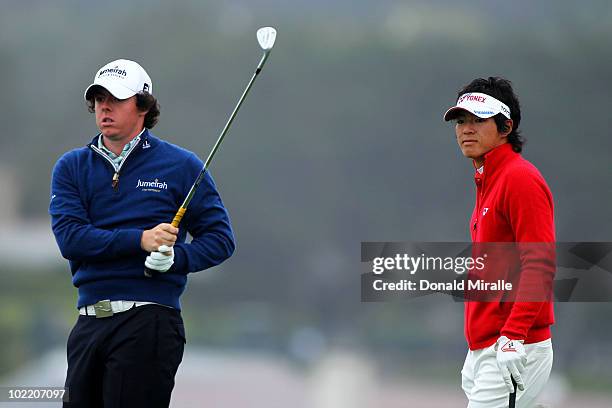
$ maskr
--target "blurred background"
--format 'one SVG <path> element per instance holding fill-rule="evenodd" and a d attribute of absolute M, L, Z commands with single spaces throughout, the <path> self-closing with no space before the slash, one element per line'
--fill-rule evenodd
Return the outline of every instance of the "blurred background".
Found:
<path fill-rule="evenodd" d="M 0 265 L 0 385 L 64 385 L 66 339 L 77 315 L 70 273 L 55 244 L 47 215 L 50 175 L 54 162 L 67 150 L 85 145 L 98 132 L 81 96 L 98 68 L 116 58 L 138 60 L 151 75 L 162 113 L 154 134 L 206 157 L 261 56 L 254 34 L 258 26 L 273 25 L 279 33 L 273 53 L 213 163 L 212 172 L 233 221 L 238 245 L 235 255 L 219 267 L 192 275 L 182 301 L 188 341 L 173 398 L 172 407 L 455 407 L 467 404 L 460 387 L 460 370 L 467 350 L 463 334 L 463 306 L 443 296 L 398 303 L 360 303 L 360 241 L 469 241 L 467 222 L 474 202 L 473 168 L 457 149 L 452 126 L 442 121 L 442 113 L 454 102 L 458 88 L 479 76 L 500 75 L 512 79 L 522 104 L 525 156 L 541 170 L 555 197 L 558 241 L 611 241 L 612 59 L 612 5 L 608 0 L 472 1 L 236 0 L 222 1 L 2 1 L 0 16 L 0 223 L 0 247 L 5 249 Z M 556 304 L 557 323 L 554 327 L 555 365 L 543 400 L 549 407 L 608 407 L 612 405 L 611 305 L 607 303 Z"/>

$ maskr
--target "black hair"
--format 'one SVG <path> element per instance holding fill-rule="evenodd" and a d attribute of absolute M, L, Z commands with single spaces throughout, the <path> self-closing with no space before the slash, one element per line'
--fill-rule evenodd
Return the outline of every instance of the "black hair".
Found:
<path fill-rule="evenodd" d="M 497 99 L 507 105 L 510 110 L 510 114 L 513 124 L 511 131 L 507 137 L 508 141 L 515 152 L 520 153 L 526 140 L 521 134 L 519 127 L 521 119 L 521 115 L 520 106 L 518 98 L 514 92 L 510 81 L 501 77 L 488 77 L 488 79 L 480 78 L 475 79 L 458 92 L 458 99 L 462 94 L 477 92 L 489 95 Z M 497 126 L 498 131 L 503 132 L 508 130 L 505 122 L 507 119 L 503 114 L 499 113 L 493 117 Z"/>
<path fill-rule="evenodd" d="M 160 106 L 156 97 L 145 91 L 143 91 L 136 94 L 136 107 L 142 112 L 147 112 L 144 119 L 144 128 L 151 129 L 157 124 L 160 113 Z M 94 86 L 87 96 L 87 106 L 89 112 L 94 113 L 95 111 L 95 97 L 101 91 Z"/>

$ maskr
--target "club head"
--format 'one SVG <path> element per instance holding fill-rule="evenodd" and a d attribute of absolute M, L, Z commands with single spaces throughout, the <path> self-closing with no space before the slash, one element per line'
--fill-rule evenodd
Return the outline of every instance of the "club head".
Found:
<path fill-rule="evenodd" d="M 276 30 L 272 27 L 263 27 L 257 30 L 257 37 L 260 47 L 267 52 L 273 48 L 276 37 Z"/>

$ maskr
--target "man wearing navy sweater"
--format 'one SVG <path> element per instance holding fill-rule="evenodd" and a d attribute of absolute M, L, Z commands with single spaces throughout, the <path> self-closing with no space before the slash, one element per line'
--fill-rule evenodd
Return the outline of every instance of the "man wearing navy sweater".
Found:
<path fill-rule="evenodd" d="M 179 230 L 169 223 L 204 165 L 195 154 L 155 137 L 151 132 L 159 117 L 159 104 L 153 95 L 151 79 L 140 65 L 130 60 L 116 60 L 98 70 L 91 85 L 85 90 L 85 99 L 100 131 L 88 145 L 68 152 L 57 161 L 52 174 L 50 212 L 53 232 L 63 257 L 69 260 L 73 284 L 78 290 L 77 308 L 80 314 L 67 342 L 68 371 L 66 381 L 70 401 L 65 403 L 65 407 L 168 407 L 174 383 L 174 377 L 182 359 L 185 337 L 179 299 L 185 288 L 188 273 L 199 271 L 218 265 L 232 255 L 235 245 L 228 214 L 208 172 L 196 193 Z M 155 272 L 151 278 L 144 275 L 145 265 Z M 187 232 L 193 237 L 191 243 L 185 243 Z"/>
<path fill-rule="evenodd" d="M 465 302 L 465 334 L 469 348 L 462 371 L 462 387 L 469 401 L 468 408 L 507 408 L 511 398 L 516 397 L 516 407 L 533 407 L 549 376 L 553 360 L 550 326 L 554 323 L 553 305 L 550 301 L 555 267 L 554 243 L 555 239 L 553 197 L 544 179 L 536 167 L 521 156 L 523 141 L 519 128 L 521 117 L 520 105 L 509 81 L 499 77 L 477 78 L 459 91 L 456 105 L 450 108 L 443 117 L 447 121 L 454 120 L 456 140 L 464 156 L 471 160 L 475 169 L 476 203 L 469 223 L 472 243 L 510 243 L 518 248 L 518 253 L 508 253 L 487 271 L 501 278 L 515 268 L 520 272 L 512 293 L 505 293 L 503 298 Z M 512 379 L 519 385 L 517 395 L 510 397 L 514 390 Z"/>

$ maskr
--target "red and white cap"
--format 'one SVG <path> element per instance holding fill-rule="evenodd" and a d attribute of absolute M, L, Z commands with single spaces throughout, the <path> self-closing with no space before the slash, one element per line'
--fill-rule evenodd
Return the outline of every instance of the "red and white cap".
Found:
<path fill-rule="evenodd" d="M 152 82 L 149 76 L 143 68 L 137 63 L 133 61 L 124 59 L 118 59 L 107 64 L 98 70 L 94 78 L 94 82 L 87 88 L 84 94 L 85 99 L 87 100 L 90 92 L 95 86 L 101 86 L 107 90 L 118 99 L 126 99 L 140 92 L 147 92 L 152 94 Z"/>
<path fill-rule="evenodd" d="M 444 115 L 444 120 L 447 121 L 454 119 L 460 111 L 467 111 L 479 117 L 484 119 L 492 117 L 500 113 L 504 115 L 506 118 L 511 119 L 511 113 L 509 107 L 505 104 L 492 96 L 482 93 L 478 93 L 468 93 L 464 94 L 459 97 L 455 106 L 448 109 Z"/>

